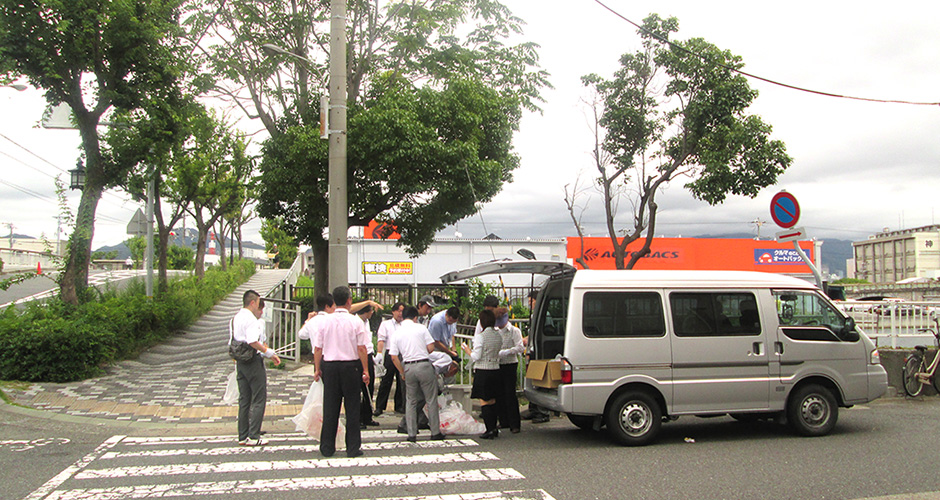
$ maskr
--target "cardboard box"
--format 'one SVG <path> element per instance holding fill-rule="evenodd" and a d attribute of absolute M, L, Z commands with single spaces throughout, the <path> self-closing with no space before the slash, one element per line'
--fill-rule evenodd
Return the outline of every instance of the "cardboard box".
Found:
<path fill-rule="evenodd" d="M 560 384 L 561 378 L 561 365 L 560 361 L 552 360 L 530 360 L 526 372 L 526 378 L 531 379 L 536 387 L 555 388 Z"/>

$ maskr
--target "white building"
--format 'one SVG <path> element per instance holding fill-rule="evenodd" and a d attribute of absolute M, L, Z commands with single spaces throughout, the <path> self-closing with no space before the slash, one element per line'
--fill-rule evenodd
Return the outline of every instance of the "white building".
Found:
<path fill-rule="evenodd" d="M 853 242 L 855 277 L 874 283 L 892 283 L 911 278 L 940 278 L 940 225 L 931 225 L 917 228 L 894 231 L 886 231 L 871 236 L 865 241 Z"/>
<path fill-rule="evenodd" d="M 528 250 L 538 260 L 564 261 L 566 257 L 566 238 L 552 239 L 440 239 L 433 242 L 424 254 L 413 258 L 408 255 L 405 249 L 397 246 L 397 240 L 350 238 L 348 244 L 348 276 L 351 285 L 387 284 L 418 285 L 441 285 L 440 277 L 448 272 L 469 267 L 482 262 L 505 259 L 522 260 L 521 251 Z M 528 276 L 506 275 L 503 279 L 505 286 L 530 286 L 532 277 Z M 541 281 L 536 276 L 536 283 Z"/>

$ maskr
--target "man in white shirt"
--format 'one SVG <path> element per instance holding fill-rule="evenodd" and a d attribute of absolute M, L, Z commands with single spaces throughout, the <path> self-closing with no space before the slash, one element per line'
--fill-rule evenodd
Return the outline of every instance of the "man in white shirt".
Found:
<path fill-rule="evenodd" d="M 324 320 L 327 315 L 333 313 L 335 309 L 335 305 L 331 294 L 325 294 L 317 296 L 315 300 L 317 308 L 317 312 L 311 315 L 298 332 L 298 338 L 313 341 L 315 335 L 319 324 Z"/>
<path fill-rule="evenodd" d="M 405 413 L 405 388 L 401 375 L 393 363 L 392 357 L 387 354 L 387 349 L 394 334 L 400 327 L 403 320 L 402 314 L 406 304 L 400 302 L 396 302 L 391 309 L 392 318 L 382 322 L 377 332 L 377 347 L 376 364 L 382 364 L 386 369 L 386 373 L 382 378 L 376 396 L 376 403 L 373 415 L 377 417 L 381 415 L 387 407 L 388 398 L 391 390 L 392 382 L 395 381 L 396 385 L 394 400 L 394 411 L 401 414 Z"/>
<path fill-rule="evenodd" d="M 371 318 L 376 310 L 368 304 L 356 313 L 363 322 L 365 328 L 368 335 L 368 341 L 366 342 L 369 382 L 362 384 L 362 399 L 360 404 L 361 414 L 360 423 L 361 429 L 366 429 L 367 426 L 377 426 L 380 424 L 373 419 L 372 396 L 374 392 L 375 365 L 373 357 L 375 351 L 372 342 Z"/>
<path fill-rule="evenodd" d="M 238 441 L 240 445 L 251 446 L 261 446 L 267 443 L 261 437 L 261 427 L 266 404 L 266 375 L 263 358 L 270 358 L 276 366 L 280 364 L 280 358 L 266 345 L 265 324 L 261 317 L 264 305 L 263 300 L 257 292 L 248 289 L 243 296 L 243 307 L 232 320 L 232 341 L 246 342 L 258 352 L 248 362 L 236 361 L 236 379 L 239 389 L 238 430 Z"/>
<path fill-rule="evenodd" d="M 401 372 L 406 386 L 406 421 L 408 441 L 416 442 L 418 427 L 418 404 L 422 399 L 427 402 L 429 423 L 433 440 L 445 439 L 440 429 L 439 409 L 437 399 L 438 391 L 437 376 L 428 354 L 434 351 L 434 341 L 425 326 L 414 323 L 414 319 L 418 317 L 418 310 L 414 307 L 406 307 L 403 313 L 404 319 L 400 328 L 393 337 L 389 352 L 397 369 Z M 400 353 L 401 359 L 397 358 Z"/>
<path fill-rule="evenodd" d="M 419 300 L 417 304 L 418 316 L 414 321 L 419 324 L 427 326 L 429 322 L 431 315 L 433 312 L 433 308 L 438 306 L 430 295 L 424 295 Z"/>
<path fill-rule="evenodd" d="M 348 458 L 362 456 L 360 421 L 361 383 L 369 383 L 366 347 L 367 335 L 363 322 L 348 310 L 351 305 L 351 291 L 346 285 L 334 288 L 332 295 L 337 306 L 333 314 L 329 314 L 319 327 L 313 341 L 315 370 L 314 379 L 319 380 L 322 376 L 324 384 L 323 421 L 320 438 L 320 451 L 323 456 L 330 457 L 335 453 L 335 442 L 341 404 L 345 410 L 346 420 L 346 434 L 345 439 Z"/>

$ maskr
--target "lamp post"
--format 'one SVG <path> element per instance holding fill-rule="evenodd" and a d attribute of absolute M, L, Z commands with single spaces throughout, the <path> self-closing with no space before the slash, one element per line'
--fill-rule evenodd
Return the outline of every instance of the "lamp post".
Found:
<path fill-rule="evenodd" d="M 81 159 L 79 159 L 76 164 L 76 168 L 68 171 L 70 175 L 70 189 L 74 190 L 77 189 L 82 191 L 85 185 L 85 180 L 86 172 L 83 163 Z"/>
<path fill-rule="evenodd" d="M 5 85 L 0 85 L 0 87 L 11 88 L 15 90 L 20 92 L 25 91 L 28 87 L 27 85 L 21 84 L 3 84 Z"/>

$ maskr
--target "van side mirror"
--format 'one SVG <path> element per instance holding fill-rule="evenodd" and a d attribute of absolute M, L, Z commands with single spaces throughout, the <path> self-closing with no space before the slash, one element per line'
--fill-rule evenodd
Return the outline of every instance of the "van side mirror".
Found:
<path fill-rule="evenodd" d="M 856 328 L 856 323 L 853 317 L 848 317 L 842 329 L 841 334 L 841 338 L 846 341 L 850 342 L 854 342 L 860 340 L 860 336 Z"/>

